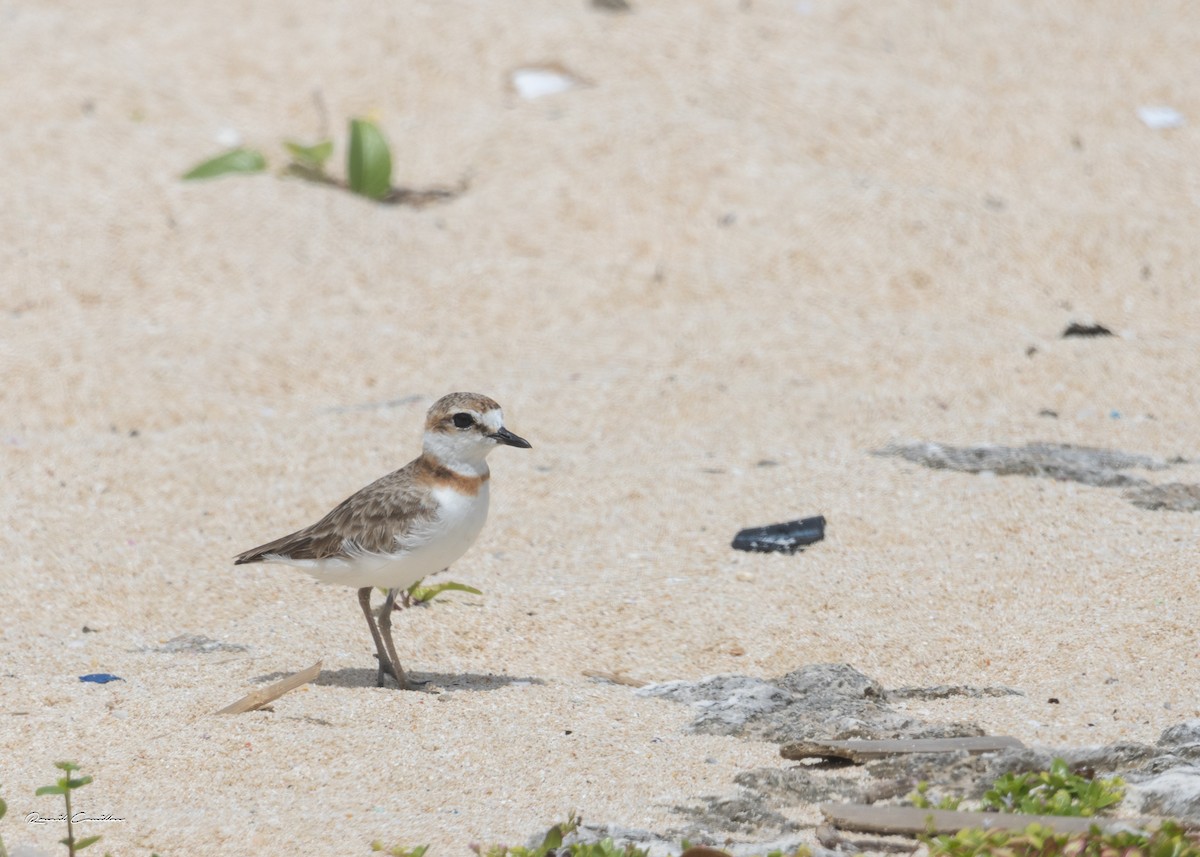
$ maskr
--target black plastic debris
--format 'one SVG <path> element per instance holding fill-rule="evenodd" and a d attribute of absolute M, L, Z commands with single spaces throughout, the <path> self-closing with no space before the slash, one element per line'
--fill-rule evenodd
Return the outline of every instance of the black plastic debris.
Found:
<path fill-rule="evenodd" d="M 121 677 L 107 673 L 93 673 L 79 676 L 80 681 L 90 683 L 105 684 L 112 681 L 125 681 Z"/>
<path fill-rule="evenodd" d="M 733 549 L 755 552 L 779 552 L 791 554 L 823 539 L 826 520 L 822 515 L 803 519 L 760 527 L 744 529 L 737 533 L 732 543 Z"/>
<path fill-rule="evenodd" d="M 1099 324 L 1084 325 L 1077 322 L 1073 322 L 1066 327 L 1062 334 L 1062 338 L 1077 337 L 1086 337 L 1111 336 L 1115 335 L 1111 330 L 1103 325 Z"/>

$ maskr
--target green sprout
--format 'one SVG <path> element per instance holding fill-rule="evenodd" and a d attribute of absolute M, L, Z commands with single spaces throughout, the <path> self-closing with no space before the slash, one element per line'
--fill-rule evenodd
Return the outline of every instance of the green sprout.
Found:
<path fill-rule="evenodd" d="M 390 204 L 402 204 L 417 208 L 455 198 L 467 188 L 465 179 L 456 187 L 435 187 L 423 189 L 392 187 L 392 158 L 388 144 L 381 130 L 373 123 L 364 119 L 350 119 L 347 139 L 346 180 L 341 179 L 328 173 L 325 166 L 334 153 L 334 141 L 327 139 L 308 144 L 286 139 L 282 144 L 292 158 L 281 173 L 321 184 L 335 186 L 375 201 Z M 229 174 L 261 172 L 267 168 L 267 160 L 260 151 L 244 148 L 236 148 L 200 163 L 182 176 L 183 180 L 200 180 Z"/>
<path fill-rule="evenodd" d="M 328 175 L 324 166 L 334 152 L 333 140 L 324 140 L 308 146 L 288 139 L 283 144 L 293 159 L 284 172 L 312 181 L 339 186 L 376 201 L 387 201 L 396 194 L 391 184 L 392 161 L 388 145 L 381 131 L 375 124 L 363 119 L 352 119 L 349 124 L 347 166 L 347 179 L 344 183 Z M 245 148 L 236 148 L 201 163 L 183 175 L 184 180 L 206 179 L 229 174 L 261 172 L 267 168 L 266 158 L 259 151 Z"/>
<path fill-rule="evenodd" d="M 97 835 L 76 840 L 73 828 L 71 801 L 71 792 L 92 782 L 92 776 L 73 777 L 72 773 L 80 770 L 76 764 L 64 761 L 55 763 L 56 767 L 65 772 L 65 776 L 57 780 L 55 785 L 39 787 L 34 795 L 58 794 L 64 796 L 67 836 L 59 842 L 68 846 L 69 857 L 73 857 L 77 852 L 93 844 L 101 838 Z"/>

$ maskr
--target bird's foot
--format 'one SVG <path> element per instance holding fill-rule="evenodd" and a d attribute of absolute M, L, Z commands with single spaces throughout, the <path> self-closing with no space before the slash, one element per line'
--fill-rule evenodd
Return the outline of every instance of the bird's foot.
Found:
<path fill-rule="evenodd" d="M 411 684 L 408 679 L 403 670 L 400 670 L 398 676 L 396 670 L 389 660 L 382 657 L 377 653 L 375 656 L 378 662 L 378 666 L 376 684 L 377 687 L 385 687 L 387 683 L 385 678 L 390 675 L 396 683 L 398 688 L 402 690 L 406 690 L 411 688 Z"/>

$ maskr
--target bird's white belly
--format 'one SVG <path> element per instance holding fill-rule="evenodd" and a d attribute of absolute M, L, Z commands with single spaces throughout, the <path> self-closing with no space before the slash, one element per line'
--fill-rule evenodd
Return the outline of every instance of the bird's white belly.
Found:
<path fill-rule="evenodd" d="M 486 520 L 489 502 L 488 485 L 485 481 L 475 496 L 468 496 L 451 489 L 440 488 L 433 490 L 439 504 L 439 515 L 424 526 L 403 536 L 394 554 L 362 554 L 349 558 L 333 558 L 296 564 L 318 580 L 360 588 L 368 586 L 405 589 L 427 576 L 442 570 L 458 560 L 469 548 L 480 532 Z"/>

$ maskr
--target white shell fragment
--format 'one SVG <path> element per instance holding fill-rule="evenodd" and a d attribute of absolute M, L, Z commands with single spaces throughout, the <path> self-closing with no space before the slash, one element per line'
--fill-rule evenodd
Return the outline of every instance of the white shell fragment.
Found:
<path fill-rule="evenodd" d="M 1185 124 L 1185 118 L 1181 113 L 1172 107 L 1159 105 L 1141 106 L 1136 111 L 1140 120 L 1150 128 L 1157 130 L 1180 128 Z"/>
<path fill-rule="evenodd" d="M 510 83 L 513 90 L 522 98 L 531 100 L 568 91 L 581 85 L 582 81 L 562 66 L 554 65 L 541 65 L 517 68 L 510 73 Z"/>

